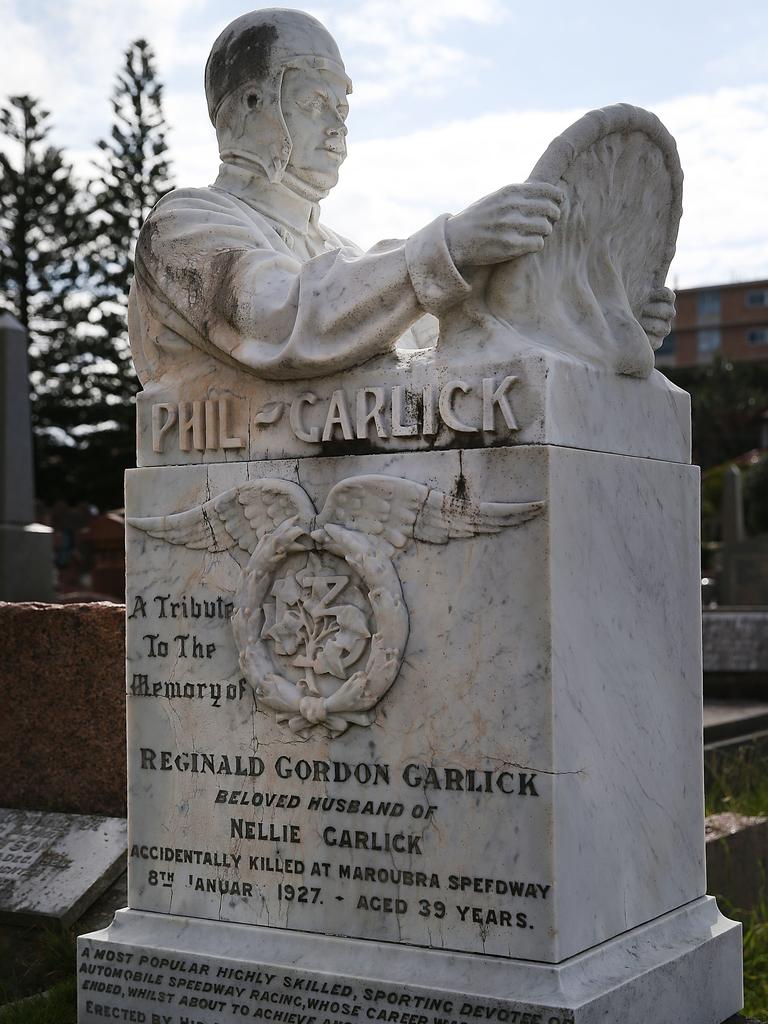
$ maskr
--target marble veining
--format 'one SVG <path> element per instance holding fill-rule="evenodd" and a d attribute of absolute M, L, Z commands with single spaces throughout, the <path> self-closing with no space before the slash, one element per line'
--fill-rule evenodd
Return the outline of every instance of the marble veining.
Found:
<path fill-rule="evenodd" d="M 105 932 L 79 938 L 79 1021 L 115 1018 L 165 1024 L 226 1024 L 246 1017 L 290 1024 L 471 1024 L 481 1019 L 499 1024 L 717 1024 L 741 1008 L 740 931 L 705 894 L 703 812 L 698 470 L 690 464 L 690 400 L 652 366 L 674 315 L 674 294 L 665 286 L 681 214 L 682 173 L 674 141 L 653 113 L 624 104 L 589 112 L 553 141 L 528 177 L 365 252 L 321 223 L 319 203 L 336 184 L 344 157 L 352 82 L 334 39 L 316 19 L 299 11 L 261 8 L 232 21 L 213 44 L 205 75 L 206 100 L 222 163 L 212 186 L 174 190 L 153 209 L 138 238 L 128 331 L 142 390 L 137 402 L 138 466 L 127 474 L 127 708 L 129 905 Z"/>
<path fill-rule="evenodd" d="M 704 894 L 700 758 L 700 658 L 697 542 L 687 527 L 697 503 L 698 471 L 684 465 L 542 446 L 487 450 L 421 453 L 141 470 L 128 473 L 127 514 L 150 528 L 129 527 L 128 651 L 131 907 L 555 962 Z M 230 502 L 278 479 L 302 489 L 307 517 L 357 480 L 364 491 L 371 476 L 395 478 L 477 508 L 481 496 L 539 512 L 517 527 L 436 544 L 413 538 L 394 559 L 410 626 L 396 683 L 378 700 L 371 725 L 352 724 L 340 736 L 315 728 L 303 739 L 262 706 L 245 673 L 231 624 L 248 552 L 233 546 L 213 552 L 203 534 L 198 547 L 167 543 L 166 532 L 182 528 L 168 510 L 199 509 L 206 502 Z M 217 851 L 216 864 L 165 864 L 147 854 L 149 847 Z M 303 877 L 289 880 L 310 890 L 306 904 L 280 898 L 288 861 L 301 862 Z M 275 631 L 278 589 L 252 621 L 254 636 Z M 271 657 L 297 681 L 306 675 L 272 647 Z M 148 884 L 152 871 L 174 873 L 170 886 Z M 359 586 L 348 599 L 364 615 Z"/>

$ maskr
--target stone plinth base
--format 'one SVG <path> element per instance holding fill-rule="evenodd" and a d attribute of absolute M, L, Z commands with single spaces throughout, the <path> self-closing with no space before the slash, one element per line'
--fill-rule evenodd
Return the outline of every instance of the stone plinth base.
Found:
<path fill-rule="evenodd" d="M 722 917 L 712 897 L 705 897 L 556 965 L 431 950 L 126 910 L 119 911 L 110 927 L 78 939 L 78 1024 L 114 1019 L 171 1024 L 233 1024 L 244 1019 L 280 1021 L 286 1024 L 351 1024 L 355 1021 L 383 1021 L 395 1024 L 466 1024 L 478 1020 L 519 1024 L 720 1024 L 741 1008 L 741 926 Z"/>
<path fill-rule="evenodd" d="M 31 601 L 50 602 L 53 598 L 53 564 L 52 531 L 49 527 L 38 524 L 0 524 L 0 601 L 21 602 Z"/>

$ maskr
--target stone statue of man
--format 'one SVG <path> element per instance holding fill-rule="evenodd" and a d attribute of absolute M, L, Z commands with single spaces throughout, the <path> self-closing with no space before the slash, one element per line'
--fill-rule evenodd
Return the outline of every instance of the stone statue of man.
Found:
<path fill-rule="evenodd" d="M 222 167 L 213 186 L 175 190 L 159 202 L 146 221 L 138 241 L 129 311 L 130 338 L 137 371 L 144 386 L 202 378 L 224 362 L 263 378 L 283 380 L 316 377 L 344 369 L 396 348 L 423 348 L 436 340 L 437 317 L 469 296 L 471 268 L 506 262 L 542 248 L 560 214 L 561 191 L 550 184 L 510 185 L 482 199 L 455 216 L 442 215 L 404 241 L 386 241 L 365 252 L 320 223 L 318 204 L 336 183 L 346 152 L 348 97 L 352 87 L 334 39 L 316 19 L 297 10 L 265 9 L 246 14 L 232 22 L 214 43 L 204 74 L 208 109 L 217 134 Z"/>

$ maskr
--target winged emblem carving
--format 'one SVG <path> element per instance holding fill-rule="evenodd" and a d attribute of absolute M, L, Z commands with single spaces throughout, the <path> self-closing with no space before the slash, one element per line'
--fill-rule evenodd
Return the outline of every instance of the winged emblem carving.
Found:
<path fill-rule="evenodd" d="M 253 481 L 237 486 L 185 511 L 156 517 L 128 518 L 129 525 L 165 542 L 211 553 L 230 552 L 240 565 L 231 624 L 242 671 L 253 687 L 259 706 L 270 709 L 293 733 L 306 739 L 318 727 L 337 737 L 351 725 L 370 725 L 376 716 L 373 710 L 398 677 L 409 633 L 409 616 L 393 557 L 413 540 L 433 544 L 498 532 L 524 523 L 540 514 L 545 502 L 495 503 L 459 498 L 417 482 L 384 475 L 366 475 L 345 479 L 332 487 L 319 514 L 307 492 L 296 482 L 273 478 Z"/>

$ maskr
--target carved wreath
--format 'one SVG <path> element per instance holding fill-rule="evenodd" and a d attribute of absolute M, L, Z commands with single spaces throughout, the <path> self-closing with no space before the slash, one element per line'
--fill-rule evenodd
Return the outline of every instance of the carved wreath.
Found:
<path fill-rule="evenodd" d="M 232 624 L 241 669 L 253 687 L 258 704 L 269 709 L 296 734 L 305 739 L 320 726 L 336 737 L 352 724 L 367 726 L 375 720 L 374 708 L 391 687 L 399 673 L 409 633 L 409 617 L 393 556 L 413 539 L 433 544 L 500 531 L 523 523 L 539 514 L 545 503 L 479 503 L 451 496 L 418 483 L 381 474 L 344 479 L 332 488 L 319 515 L 306 491 L 296 483 L 275 478 L 253 481 L 227 491 L 191 509 L 166 516 L 128 519 L 129 524 L 157 538 L 193 549 L 215 552 L 231 551 L 241 564 Z M 326 580 L 348 578 L 318 576 L 324 551 L 342 560 L 361 582 L 373 618 L 372 631 L 365 615 L 354 603 L 330 603 L 337 591 Z M 278 672 L 269 643 L 276 654 L 294 658 L 292 664 L 305 670 L 297 682 Z M 277 578 L 289 556 L 303 552 L 315 565 Z M 270 597 L 278 597 L 280 611 L 269 601 Z"/>

